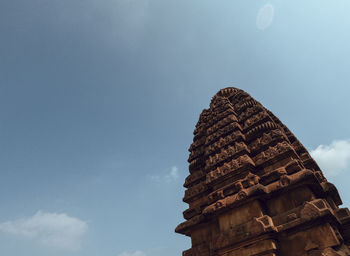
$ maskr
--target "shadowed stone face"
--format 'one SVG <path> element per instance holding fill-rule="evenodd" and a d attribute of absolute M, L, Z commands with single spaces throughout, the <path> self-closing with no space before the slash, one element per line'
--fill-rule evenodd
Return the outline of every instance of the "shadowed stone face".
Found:
<path fill-rule="evenodd" d="M 186 220 L 176 228 L 176 232 L 190 236 L 192 241 L 192 248 L 183 252 L 183 256 L 246 256 L 279 255 L 283 256 L 322 255 L 350 255 L 348 247 L 350 240 L 350 214 L 347 208 L 338 208 L 342 202 L 335 187 L 325 179 L 320 169 L 304 147 L 281 121 L 248 94 L 238 88 L 226 88 L 219 91 L 213 98 L 208 109 L 203 110 L 195 129 L 193 142 L 189 149 L 189 175 L 186 179 L 184 185 L 187 189 L 183 201 L 189 204 L 189 208 L 183 214 Z"/>

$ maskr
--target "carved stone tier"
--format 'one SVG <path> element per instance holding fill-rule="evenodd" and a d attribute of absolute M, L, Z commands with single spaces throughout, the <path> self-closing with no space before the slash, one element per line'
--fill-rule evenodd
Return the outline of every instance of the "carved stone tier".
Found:
<path fill-rule="evenodd" d="M 303 146 L 280 120 L 247 93 L 237 88 L 221 89 L 213 98 L 209 108 L 202 111 L 194 132 L 194 140 L 189 149 L 190 155 L 188 160 L 190 173 L 183 186 L 187 188 L 183 201 L 189 204 L 189 208 L 183 214 L 186 221 L 177 226 L 175 231 L 191 237 L 193 247 L 183 252 L 183 256 L 315 256 L 350 255 L 350 211 L 346 208 L 339 208 L 342 202 L 335 186 L 327 181 L 316 163 Z"/>

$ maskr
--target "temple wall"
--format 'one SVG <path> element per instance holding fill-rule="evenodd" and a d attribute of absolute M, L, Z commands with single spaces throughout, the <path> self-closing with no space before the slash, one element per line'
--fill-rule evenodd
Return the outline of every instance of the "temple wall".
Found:
<path fill-rule="evenodd" d="M 190 207 L 182 213 L 186 220 L 176 228 L 176 232 L 189 236 L 193 247 L 183 252 L 183 256 L 315 256 L 341 256 L 350 255 L 349 247 L 350 241 L 350 211 L 346 208 L 339 208 L 342 202 L 335 186 L 327 181 L 322 172 L 305 148 L 280 120 L 247 93 L 236 88 L 226 88 L 218 92 L 213 98 L 208 109 L 203 110 L 195 129 L 193 142 L 189 150 L 189 175 L 183 184 L 187 188 L 183 199 Z"/>

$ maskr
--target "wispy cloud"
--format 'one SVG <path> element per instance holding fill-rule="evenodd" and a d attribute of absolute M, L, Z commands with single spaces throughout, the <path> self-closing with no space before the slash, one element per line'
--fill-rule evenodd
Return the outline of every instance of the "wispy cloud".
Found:
<path fill-rule="evenodd" d="M 329 176 L 334 176 L 345 170 L 350 168 L 350 140 L 335 140 L 329 145 L 320 145 L 315 149 L 310 152 L 311 156 L 315 159 L 325 174 Z"/>
<path fill-rule="evenodd" d="M 153 181 L 160 182 L 170 183 L 176 181 L 179 177 L 179 171 L 177 167 L 176 166 L 172 166 L 169 171 L 164 175 L 152 175 L 151 178 Z"/>
<path fill-rule="evenodd" d="M 82 236 L 86 233 L 88 227 L 87 223 L 77 218 L 71 217 L 64 213 L 59 214 L 57 213 L 50 213 L 39 211 L 37 213 L 30 217 L 0 223 L 0 231 L 10 234 L 35 240 L 46 246 L 65 250 L 74 251 L 80 249 Z"/>
<path fill-rule="evenodd" d="M 96 0 L 83 0 L 84 4 L 74 3 L 70 5 L 70 8 L 65 8 L 63 3 L 52 4 L 51 11 L 56 14 L 48 17 L 56 27 L 55 29 L 65 32 L 70 31 L 74 28 L 79 28 L 78 33 L 74 34 L 81 37 L 85 32 L 88 35 L 98 37 L 100 42 L 104 42 L 107 46 L 114 47 L 118 47 L 122 46 L 126 48 L 131 48 L 138 47 L 142 38 L 145 33 L 145 27 L 148 21 L 149 16 L 149 0 L 106 0 L 102 1 Z"/>
<path fill-rule="evenodd" d="M 142 251 L 137 251 L 133 252 L 124 252 L 118 255 L 121 256 L 147 256 L 146 253 L 145 253 Z"/>
<path fill-rule="evenodd" d="M 137 47 L 140 39 L 145 32 L 144 28 L 147 22 L 149 15 L 149 0 L 108 0 L 101 4 L 102 1 L 90 0 L 94 2 L 94 8 L 90 9 L 92 13 L 95 13 L 94 9 L 100 9 L 104 16 L 103 18 L 108 20 L 108 22 L 104 23 L 102 29 L 104 33 L 102 34 L 108 39 L 113 41 L 111 42 L 123 42 L 126 46 Z"/>

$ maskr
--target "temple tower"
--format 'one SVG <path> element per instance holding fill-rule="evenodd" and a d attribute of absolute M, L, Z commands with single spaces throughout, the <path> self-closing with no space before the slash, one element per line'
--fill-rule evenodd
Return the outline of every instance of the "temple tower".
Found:
<path fill-rule="evenodd" d="M 327 181 L 320 169 L 304 147 L 281 121 L 244 91 L 236 88 L 221 89 L 213 98 L 209 109 L 204 109 L 195 128 L 193 142 L 189 149 L 189 174 L 183 186 L 187 188 L 183 201 L 189 204 L 189 208 L 182 215 L 187 220 L 176 227 L 176 232 L 189 236 L 192 242 L 192 248 L 183 252 L 183 256 L 313 256 L 350 255 L 350 214 L 348 208 L 339 208 L 342 202 L 335 186 Z"/>

